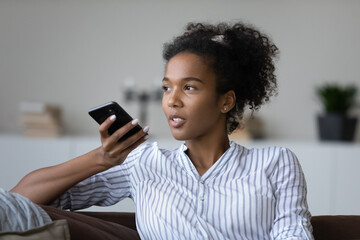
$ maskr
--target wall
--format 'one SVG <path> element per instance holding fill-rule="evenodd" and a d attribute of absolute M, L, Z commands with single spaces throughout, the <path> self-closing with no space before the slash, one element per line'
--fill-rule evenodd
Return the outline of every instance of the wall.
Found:
<path fill-rule="evenodd" d="M 164 64 L 161 57 L 162 44 L 181 32 L 187 21 L 222 21 L 243 20 L 254 24 L 269 34 L 280 49 L 281 53 L 277 66 L 277 74 L 279 78 L 279 95 L 259 113 L 266 122 L 266 132 L 271 139 L 294 139 L 313 140 L 317 138 L 315 120 L 315 115 L 322 110 L 314 96 L 314 87 L 328 81 L 337 81 L 343 83 L 355 83 L 360 89 L 360 32 L 357 30 L 360 22 L 360 1 L 353 0 L 343 1 L 277 1 L 159 1 L 123 1 L 107 0 L 99 1 L 87 0 L 59 1 L 31 0 L 25 1 L 1 0 L 0 8 L 0 133 L 20 133 L 16 120 L 19 114 L 18 109 L 20 101 L 25 100 L 45 101 L 60 104 L 63 108 L 67 134 L 88 135 L 97 135 L 97 125 L 87 116 L 87 109 L 110 100 L 122 101 L 121 87 L 123 80 L 131 78 L 137 81 L 137 89 L 151 88 L 156 80 L 160 87 Z M 170 136 L 162 113 L 159 104 L 151 103 L 149 113 L 149 123 L 152 133 L 158 136 Z M 138 110 L 136 104 L 123 104 L 135 117 Z"/>

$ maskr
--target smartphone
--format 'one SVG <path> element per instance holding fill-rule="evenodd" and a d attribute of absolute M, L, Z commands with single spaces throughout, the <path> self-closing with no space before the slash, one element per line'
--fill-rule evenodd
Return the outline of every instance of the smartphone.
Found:
<path fill-rule="evenodd" d="M 114 123 L 109 127 L 108 131 L 109 135 L 113 134 L 114 132 L 129 122 L 133 120 L 133 119 L 117 102 L 113 101 L 101 105 L 90 109 L 89 109 L 88 113 L 99 125 L 103 123 L 106 119 L 112 115 L 116 115 L 116 119 Z M 134 134 L 141 130 L 143 128 L 139 125 L 136 125 L 136 126 L 119 139 L 118 141 L 123 141 Z"/>

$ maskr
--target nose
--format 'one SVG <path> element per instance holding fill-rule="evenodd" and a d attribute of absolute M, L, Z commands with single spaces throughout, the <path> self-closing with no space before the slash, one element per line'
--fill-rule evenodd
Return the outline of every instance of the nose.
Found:
<path fill-rule="evenodd" d="M 166 98 L 168 107 L 182 107 L 183 105 L 181 98 L 181 94 L 179 90 L 173 89 L 169 94 L 168 92 L 167 100 Z"/>

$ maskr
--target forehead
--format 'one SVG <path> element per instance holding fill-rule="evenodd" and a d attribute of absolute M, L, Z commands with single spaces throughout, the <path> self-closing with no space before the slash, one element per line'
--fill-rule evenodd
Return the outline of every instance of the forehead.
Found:
<path fill-rule="evenodd" d="M 210 65 L 210 61 L 204 57 L 191 53 L 184 52 L 176 55 L 170 59 L 166 66 L 165 72 L 165 76 L 169 78 L 193 77 L 199 77 L 203 76 L 214 75 L 212 68 L 208 65 Z"/>

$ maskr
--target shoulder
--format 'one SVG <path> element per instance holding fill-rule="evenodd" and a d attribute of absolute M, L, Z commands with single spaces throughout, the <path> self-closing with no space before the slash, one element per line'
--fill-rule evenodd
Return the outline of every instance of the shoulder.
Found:
<path fill-rule="evenodd" d="M 96 175 L 106 176 L 111 178 L 115 176 L 121 175 L 128 176 L 142 168 L 144 164 L 147 165 L 151 164 L 151 165 L 163 156 L 171 155 L 172 151 L 165 150 L 159 148 L 157 142 L 145 142 L 130 152 L 124 162 L 121 164 L 111 168 L 101 173 Z"/>
<path fill-rule="evenodd" d="M 161 154 L 168 155 L 172 153 L 172 152 L 176 152 L 177 149 L 176 149 L 172 151 L 160 148 L 157 142 L 146 142 L 142 144 L 141 144 L 128 155 L 128 158 L 132 158 L 141 156 L 145 155 L 156 154 Z"/>
<path fill-rule="evenodd" d="M 261 158 L 265 161 L 269 163 L 275 163 L 279 161 L 281 161 L 285 159 L 290 160 L 297 160 L 297 158 L 295 154 L 289 149 L 285 147 L 277 146 L 266 146 L 268 147 L 256 148 L 249 148 L 241 147 L 243 148 L 246 155 L 250 155 L 255 157 L 257 158 Z"/>
<path fill-rule="evenodd" d="M 291 155 L 295 156 L 295 155 L 292 151 L 285 147 L 277 146 L 256 147 L 247 148 L 247 147 L 240 145 L 236 143 L 232 142 L 231 144 L 236 152 L 242 152 L 242 156 L 250 157 L 255 158 L 261 158 L 265 160 L 266 161 L 275 161 L 283 157 L 284 153 L 286 155 Z"/>
<path fill-rule="evenodd" d="M 123 164 L 126 165 L 137 163 L 145 162 L 149 163 L 153 161 L 158 161 L 164 158 L 168 158 L 177 154 L 178 150 L 178 149 L 173 150 L 169 150 L 163 149 L 159 147 L 157 142 L 145 142 L 139 146 L 131 152 L 130 153 L 127 158 Z"/>
<path fill-rule="evenodd" d="M 279 167 L 283 167 L 287 166 L 289 167 L 292 165 L 299 165 L 299 163 L 297 157 L 295 153 L 289 149 L 285 147 L 281 147 L 275 146 L 274 147 L 270 147 L 264 148 L 265 152 L 267 149 L 268 153 L 268 160 L 270 165 L 276 165 Z"/>
<path fill-rule="evenodd" d="M 296 168 L 300 167 L 297 157 L 294 152 L 289 149 L 285 147 L 277 146 L 270 146 L 258 148 L 247 148 L 243 146 L 237 144 L 236 148 L 243 153 L 241 155 L 241 159 L 245 159 L 253 164 L 257 163 L 259 164 L 268 171 L 271 172 L 278 168 L 289 167 L 295 166 Z"/>
<path fill-rule="evenodd" d="M 275 181 L 279 181 L 279 179 L 290 181 L 291 179 L 298 178 L 298 180 L 302 178 L 303 172 L 301 166 L 295 153 L 289 149 L 285 147 L 274 146 L 270 147 L 262 148 L 261 151 L 264 152 L 265 166 L 265 171 L 267 176 L 272 179 L 278 179 Z"/>

